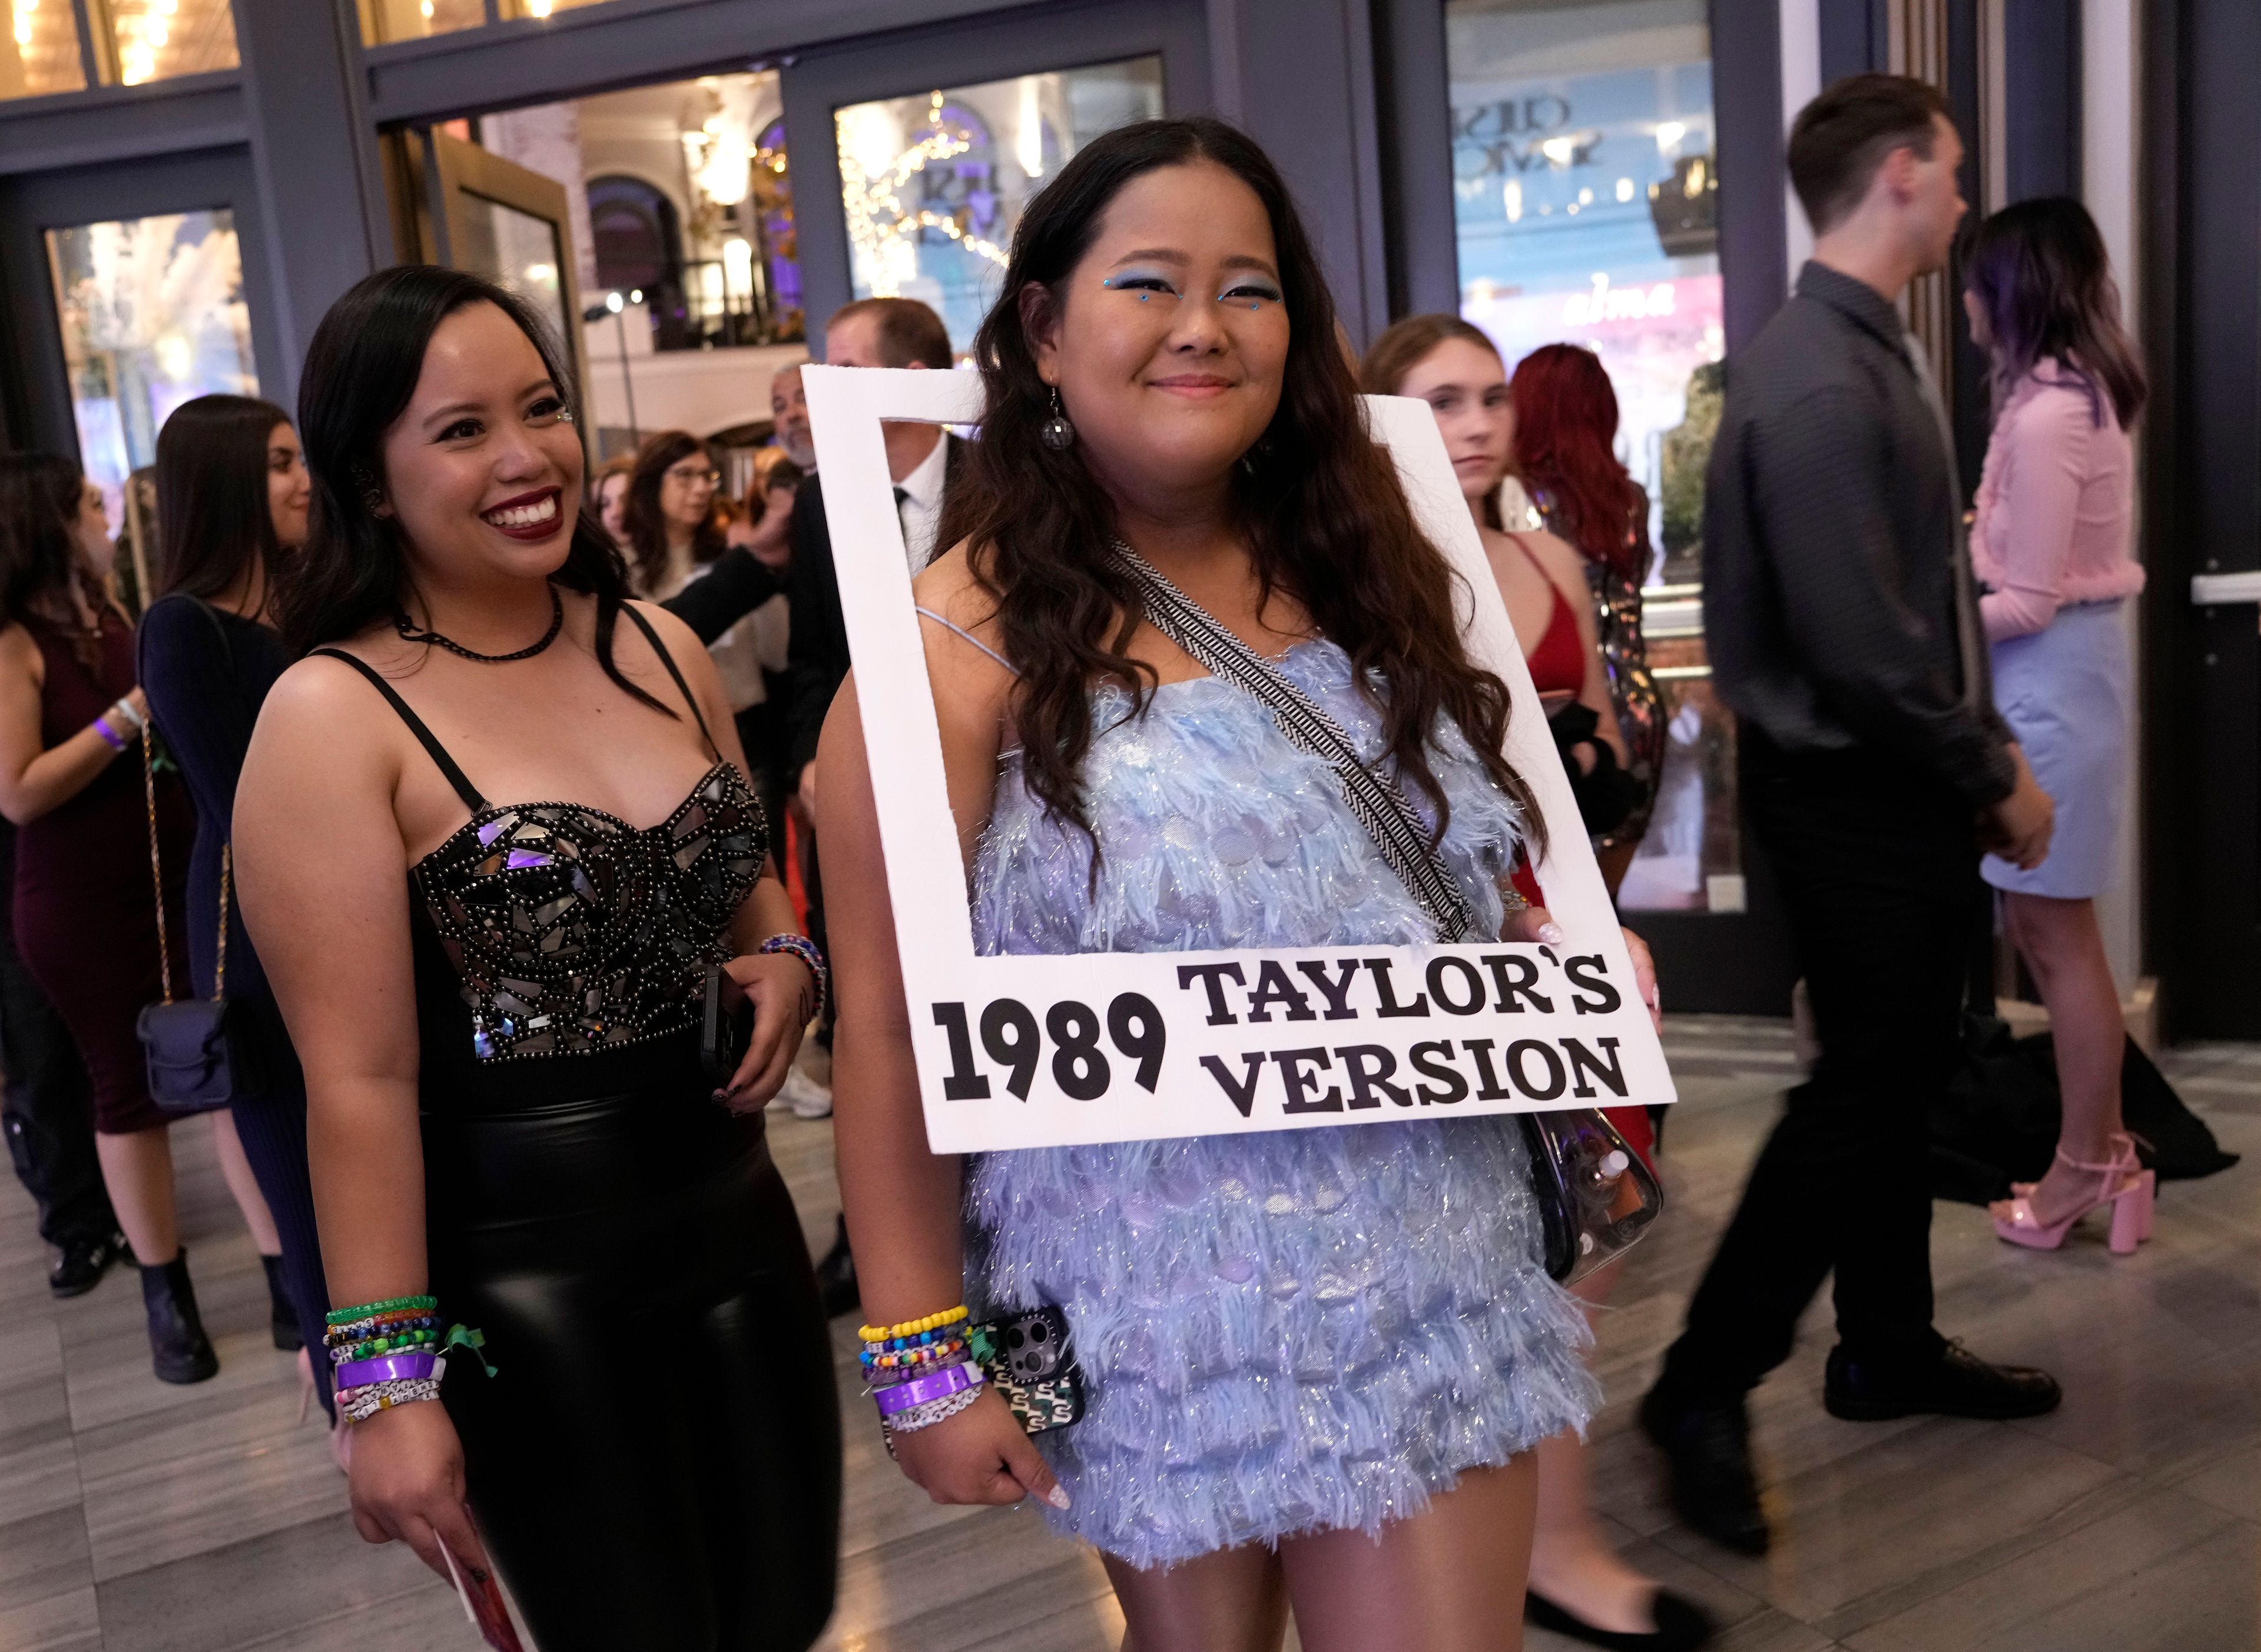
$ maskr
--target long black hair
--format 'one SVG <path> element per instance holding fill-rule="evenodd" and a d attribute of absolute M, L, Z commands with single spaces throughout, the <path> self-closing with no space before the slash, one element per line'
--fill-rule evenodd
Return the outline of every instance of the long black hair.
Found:
<path fill-rule="evenodd" d="M 2139 351 L 2122 327 L 2118 294 L 2101 235 L 2085 205 L 2070 197 L 2046 197 L 2021 201 L 1987 218 L 1973 237 L 1965 262 L 1966 284 L 1988 320 L 1997 400 L 2046 360 L 2080 381 L 2089 395 L 2093 424 L 2102 426 L 2106 400 L 2122 428 L 2133 424 L 2148 396 L 2148 384 Z"/>
<path fill-rule="evenodd" d="M 432 336 L 445 319 L 474 304 L 491 304 L 504 312 L 534 344 L 567 408 L 578 408 L 577 389 L 558 344 L 539 317 L 517 296 L 477 273 L 433 266 L 406 265 L 384 269 L 359 282 L 329 308 L 312 337 L 301 380 L 298 427 L 312 483 L 309 538 L 302 555 L 291 559 L 277 598 L 281 629 L 295 652 L 348 638 L 404 609 L 411 581 L 397 522 L 375 514 L 368 496 L 384 486 L 381 441 L 410 404 Z M 551 578 L 556 584 L 596 599 L 595 651 L 606 675 L 635 700 L 674 716 L 672 711 L 624 677 L 614 661 L 612 638 L 628 590 L 624 562 L 589 510 L 585 489 L 565 561 Z"/>
<path fill-rule="evenodd" d="M 213 393 L 191 399 L 174 411 L 158 434 L 155 470 L 162 589 L 211 600 L 235 586 L 252 558 L 259 560 L 270 593 L 279 573 L 283 550 L 274 530 L 269 475 L 273 431 L 291 422 L 284 409 L 262 399 Z"/>
<path fill-rule="evenodd" d="M 1091 681 L 1111 677 L 1130 685 L 1144 706 L 1157 675 L 1127 653 L 1139 612 L 1134 592 L 1105 559 L 1116 532 L 1114 506 L 1074 446 L 1055 453 L 1039 437 L 1053 409 L 1021 315 L 1023 290 L 1039 285 L 1056 306 L 1116 196 L 1136 178 L 1159 169 L 1209 161 L 1231 171 L 1258 196 L 1272 227 L 1290 333 L 1280 404 L 1268 428 L 1233 474 L 1233 506 L 1265 593 L 1288 592 L 1355 664 L 1359 684 L 1381 712 L 1390 759 L 1433 803 L 1441 837 L 1449 806 L 1429 761 L 1429 741 L 1441 715 L 1457 722 L 1495 782 L 1522 807 L 1534 847 L 1544 843 L 1544 822 L 1527 788 L 1501 755 L 1510 703 L 1504 683 L 1468 660 L 1455 617 L 1457 576 L 1416 523 L 1390 458 L 1369 436 L 1325 280 L 1283 180 L 1262 149 L 1238 130 L 1211 118 L 1141 122 L 1109 132 L 1080 149 L 1023 212 L 998 298 L 977 334 L 974 352 L 987 392 L 980 434 L 948 491 L 938 544 L 969 542 L 973 573 L 994 603 L 1005 651 L 1018 672 L 1013 706 L 1029 788 L 1052 812 L 1087 830 L 1079 768 L 1092 743 Z"/>
<path fill-rule="evenodd" d="M 652 592 L 667 568 L 671 526 L 665 518 L 660 498 L 668 470 L 686 457 L 696 456 L 713 464 L 713 454 L 706 442 L 687 431 L 673 430 L 657 433 L 645 441 L 630 470 L 622 522 L 635 557 L 634 578 L 642 589 Z M 725 535 L 711 510 L 691 535 L 693 564 L 710 563 L 728 547 Z"/>
<path fill-rule="evenodd" d="M 86 482 L 82 468 L 72 460 L 44 452 L 0 454 L 0 624 L 37 617 L 75 633 L 80 628 L 71 599 L 74 589 L 97 612 L 107 600 L 91 585 L 75 546 L 75 521 L 83 502 Z"/>

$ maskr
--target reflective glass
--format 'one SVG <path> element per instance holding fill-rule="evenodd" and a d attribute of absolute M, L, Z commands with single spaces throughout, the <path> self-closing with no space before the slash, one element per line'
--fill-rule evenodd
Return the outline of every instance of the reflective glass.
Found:
<path fill-rule="evenodd" d="M 180 75 L 235 68 L 240 65 L 230 0 L 108 0 L 119 80 L 127 86 Z M 60 4 L 63 0 L 42 0 L 45 4 Z"/>
<path fill-rule="evenodd" d="M 82 463 L 104 492 L 111 522 L 121 527 L 135 556 L 120 561 L 138 573 L 154 566 L 151 476 L 158 430 L 176 406 L 207 393 L 258 394 L 237 235 L 228 211 L 217 210 L 90 224 L 47 232 L 47 239 Z"/>
<path fill-rule="evenodd" d="M 844 208 L 852 250 L 852 284 L 856 297 L 897 296 L 921 299 L 942 315 L 955 349 L 965 354 L 997 289 L 1014 228 L 1027 199 L 1086 141 L 1104 130 L 1163 113 L 1160 59 L 1147 57 L 845 106 L 836 111 Z"/>
<path fill-rule="evenodd" d="M 485 275 L 531 302 L 561 342 L 567 339 L 560 268 L 562 255 L 556 226 L 548 219 L 466 191 L 460 245 L 454 248 L 456 266 Z"/>
<path fill-rule="evenodd" d="M 1723 338 L 1710 38 L 1705 0 L 1582 0 L 1550 4 L 1518 0 L 1446 0 L 1449 91 L 1461 313 L 1493 338 L 1510 368 L 1536 347 L 1558 341 L 1592 348 L 1610 373 L 1621 411 L 1618 452 L 1649 497 L 1651 538 L 1661 552 L 1646 581 L 1643 618 L 1650 662 L 1664 694 L 1669 738 L 1656 809 L 1620 893 L 1625 908 L 1741 910 L 1743 894 L 1733 793 L 1733 722 L 1710 690 L 1701 624 L 1699 550 L 1703 474 L 1717 420 Z"/>
<path fill-rule="evenodd" d="M 484 0 L 359 0 L 364 45 L 371 46 L 419 39 L 483 25 L 487 21 Z"/>
<path fill-rule="evenodd" d="M 0 99 L 82 90 L 84 79 L 71 0 L 0 0 L 0 14 L 8 18 L 9 28 L 0 39 Z"/>

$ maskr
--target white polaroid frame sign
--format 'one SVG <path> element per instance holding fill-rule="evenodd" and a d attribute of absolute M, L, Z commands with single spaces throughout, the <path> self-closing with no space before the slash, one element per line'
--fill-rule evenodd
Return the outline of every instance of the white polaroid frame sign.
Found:
<path fill-rule="evenodd" d="M 1566 944 L 1367 945 L 1226 952 L 978 956 L 908 560 L 883 448 L 882 419 L 971 425 L 980 416 L 981 382 L 973 373 L 808 367 L 803 373 L 852 658 L 930 1146 L 955 1153 L 1351 1124 L 1428 1116 L 1672 1102 L 1676 1092 L 1563 770 L 1429 407 L 1405 398 L 1366 398 L 1372 428 L 1392 453 L 1421 525 L 1447 553 L 1474 599 L 1466 625 L 1472 655 L 1508 682 L 1513 700 L 1506 755 L 1535 794 L 1549 826 L 1550 850 L 1536 872 Z"/>

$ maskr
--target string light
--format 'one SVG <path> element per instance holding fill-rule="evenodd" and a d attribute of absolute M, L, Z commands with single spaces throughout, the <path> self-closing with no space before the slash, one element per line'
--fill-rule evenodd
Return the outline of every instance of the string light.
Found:
<path fill-rule="evenodd" d="M 902 187 L 930 164 L 947 161 L 973 148 L 969 133 L 944 126 L 944 94 L 938 90 L 930 96 L 927 133 L 876 173 L 867 173 L 852 151 L 845 121 L 836 122 L 843 195 L 851 242 L 870 274 L 872 297 L 897 297 L 906 268 L 915 261 L 913 236 L 919 231 L 932 230 L 1001 269 L 1008 261 L 1006 249 L 993 241 L 970 233 L 954 216 L 908 207 L 899 194 Z"/>

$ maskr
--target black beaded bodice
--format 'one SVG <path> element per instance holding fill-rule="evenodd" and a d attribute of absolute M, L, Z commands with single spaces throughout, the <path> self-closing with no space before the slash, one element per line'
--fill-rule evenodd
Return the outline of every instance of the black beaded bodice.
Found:
<path fill-rule="evenodd" d="M 674 1034 L 697 1024 L 706 968 L 728 958 L 727 926 L 759 874 L 767 850 L 767 828 L 757 800 L 733 765 L 718 762 L 667 821 L 642 830 L 599 809 L 562 802 L 487 808 L 414 867 L 411 878 L 470 1009 L 472 1052 L 481 1062 L 580 1052 Z"/>
<path fill-rule="evenodd" d="M 427 1067 L 469 1058 L 480 1067 L 526 1058 L 585 1053 L 691 1032 L 700 1021 L 706 969 L 729 958 L 728 926 L 760 874 L 768 852 L 768 830 L 760 804 L 739 770 L 716 752 L 696 700 L 648 621 L 631 605 L 620 610 L 644 636 L 678 686 L 715 761 L 679 807 L 658 825 L 641 830 L 599 808 L 566 802 L 489 805 L 435 736 L 377 671 L 341 650 L 314 650 L 355 668 L 385 697 L 470 810 L 471 819 L 410 870 L 411 892 L 432 932 L 418 939 L 418 991 Z M 469 1007 L 468 1052 L 456 1040 L 465 1035 L 427 942 L 446 956 L 462 1004 Z"/>

